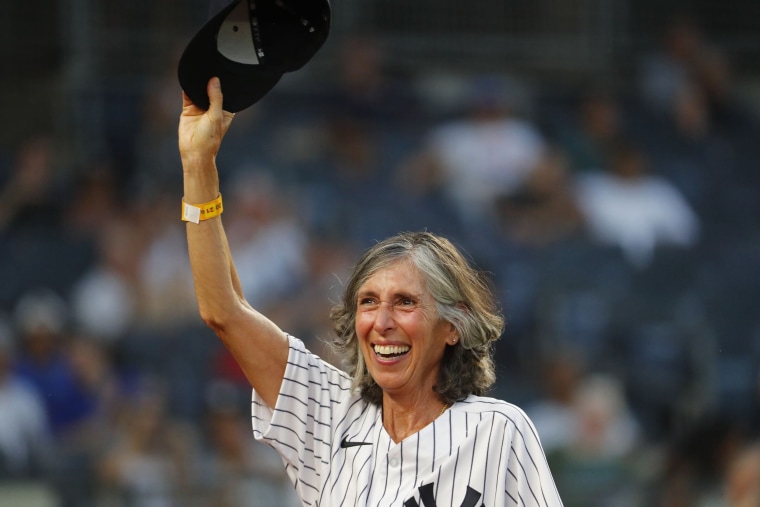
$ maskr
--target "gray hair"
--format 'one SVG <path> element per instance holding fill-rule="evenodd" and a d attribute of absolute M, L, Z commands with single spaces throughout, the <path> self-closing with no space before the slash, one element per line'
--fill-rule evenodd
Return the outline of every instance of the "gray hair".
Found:
<path fill-rule="evenodd" d="M 429 232 L 404 232 L 378 243 L 366 251 L 356 265 L 345 286 L 342 302 L 333 308 L 330 315 L 333 322 L 335 336 L 331 344 L 334 351 L 345 359 L 345 370 L 353 379 L 355 387 L 367 401 L 377 404 L 382 403 L 382 391 L 371 376 L 364 362 L 356 334 L 357 293 L 361 286 L 375 273 L 401 260 L 408 260 L 419 270 L 434 301 L 438 317 L 451 323 L 458 330 L 459 340 L 455 345 L 447 345 L 442 359 L 438 378 L 434 390 L 444 403 L 452 403 L 471 394 L 482 395 L 495 381 L 492 344 L 503 332 L 504 322 L 489 281 L 469 263 L 458 249 L 447 239 Z"/>

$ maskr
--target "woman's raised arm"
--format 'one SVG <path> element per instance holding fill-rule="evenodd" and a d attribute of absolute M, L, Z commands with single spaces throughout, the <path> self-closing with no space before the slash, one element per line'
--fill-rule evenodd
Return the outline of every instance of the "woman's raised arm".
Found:
<path fill-rule="evenodd" d="M 222 89 L 218 78 L 212 78 L 207 87 L 210 103 L 207 112 L 198 107 L 183 93 L 183 107 L 179 122 L 178 139 L 184 177 L 183 217 L 187 217 L 187 235 L 189 255 L 200 314 L 205 323 L 215 332 L 235 358 L 252 386 L 270 406 L 274 407 L 284 373 L 288 354 L 288 343 L 283 331 L 269 319 L 252 308 L 245 299 L 229 247 L 220 216 L 196 220 L 201 205 L 215 200 L 221 195 L 215 157 L 235 114 L 222 110 Z M 267 269 L 267 266 L 249 266 L 248 269 Z"/>

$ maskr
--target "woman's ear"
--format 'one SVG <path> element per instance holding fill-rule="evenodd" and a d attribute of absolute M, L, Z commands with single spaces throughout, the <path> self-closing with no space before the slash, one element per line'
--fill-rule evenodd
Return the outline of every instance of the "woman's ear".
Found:
<path fill-rule="evenodd" d="M 460 339 L 459 333 L 455 325 L 450 322 L 450 335 L 447 340 L 447 344 L 452 346 L 457 344 Z M 465 311 L 463 312 L 469 313 L 469 307 L 465 303 L 460 301 L 456 305 L 459 309 Z"/>
<path fill-rule="evenodd" d="M 447 344 L 452 346 L 456 344 L 459 340 L 459 335 L 458 331 L 456 327 L 452 322 L 448 322 L 449 330 L 449 335 L 446 340 Z"/>

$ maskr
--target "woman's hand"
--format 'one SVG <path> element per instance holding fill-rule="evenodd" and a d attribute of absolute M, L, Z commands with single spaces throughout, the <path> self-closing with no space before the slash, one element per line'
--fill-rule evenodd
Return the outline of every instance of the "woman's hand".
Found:
<path fill-rule="evenodd" d="M 183 106 L 178 129 L 179 149 L 183 161 L 189 161 L 195 159 L 206 160 L 213 159 L 219 151 L 222 139 L 226 133 L 235 115 L 222 109 L 223 99 L 220 81 L 217 77 L 212 77 L 207 85 L 207 91 L 210 102 L 209 110 L 205 111 L 195 105 L 183 91 Z"/>

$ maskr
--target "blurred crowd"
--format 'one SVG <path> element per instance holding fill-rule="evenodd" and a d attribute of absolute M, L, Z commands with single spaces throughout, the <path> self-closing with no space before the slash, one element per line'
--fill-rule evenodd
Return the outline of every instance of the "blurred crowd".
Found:
<path fill-rule="evenodd" d="M 508 326 L 495 351 L 498 365 L 496 395 L 524 407 L 536 424 L 566 506 L 745 507 L 760 505 L 760 170 L 760 117 L 740 94 L 729 56 L 709 41 L 693 22 L 674 21 L 660 46 L 641 56 L 624 88 L 601 78 L 563 89 L 506 75 L 417 76 L 391 72 L 381 42 L 365 36 L 345 40 L 332 78 L 302 85 L 288 77 L 259 105 L 238 114 L 218 156 L 229 241 L 248 301 L 328 359 L 329 314 L 351 262 L 371 243 L 401 230 L 427 229 L 451 237 L 491 279 L 502 303 Z M 56 132 L 32 132 L 13 152 L 0 154 L 0 280 L 0 495 L 29 505 L 132 507 L 197 506 L 221 507 L 294 505 L 290 485 L 277 456 L 252 439 L 249 420 L 250 391 L 238 367 L 197 315 L 180 211 L 182 184 L 175 132 L 182 97 L 172 67 L 127 106 L 140 121 L 123 123 L 117 113 L 104 123 L 111 147 L 81 165 L 66 166 L 66 149 Z"/>

